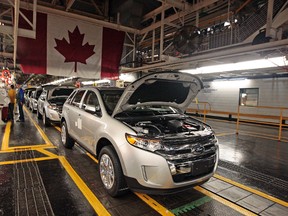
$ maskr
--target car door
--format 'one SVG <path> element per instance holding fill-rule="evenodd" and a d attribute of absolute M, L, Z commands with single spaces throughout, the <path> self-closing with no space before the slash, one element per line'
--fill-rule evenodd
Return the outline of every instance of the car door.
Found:
<path fill-rule="evenodd" d="M 67 106 L 65 110 L 66 113 L 65 114 L 66 118 L 65 119 L 67 123 L 68 129 L 69 134 L 76 140 L 78 141 L 79 139 L 79 135 L 82 129 L 82 121 L 81 116 L 83 111 L 84 110 L 80 109 L 82 99 L 84 94 L 85 94 L 86 90 L 78 90 L 75 95 L 71 100 Z"/>
<path fill-rule="evenodd" d="M 98 98 L 95 92 L 91 90 L 88 90 L 84 98 L 82 106 L 82 111 L 83 111 L 81 116 L 82 124 L 82 129 L 80 133 L 79 134 L 81 142 L 81 144 L 85 146 L 84 147 L 92 152 L 96 151 L 95 150 L 96 143 L 98 139 L 99 135 L 97 132 L 99 131 L 98 128 L 103 126 L 103 124 L 101 120 L 102 115 L 100 107 Z"/>
<path fill-rule="evenodd" d="M 38 104 L 38 110 L 41 115 L 43 115 L 43 111 L 44 103 L 46 99 L 47 95 L 47 91 L 45 90 L 43 90 L 43 91 L 39 97 L 37 104 Z"/>

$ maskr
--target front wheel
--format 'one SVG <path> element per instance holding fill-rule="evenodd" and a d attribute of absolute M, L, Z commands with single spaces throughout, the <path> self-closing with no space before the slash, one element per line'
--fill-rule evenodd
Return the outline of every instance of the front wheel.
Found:
<path fill-rule="evenodd" d="M 61 127 L 61 140 L 63 145 L 67 148 L 71 149 L 74 145 L 75 141 L 72 139 L 68 133 L 68 130 L 66 122 L 64 122 L 66 121 L 62 122 Z"/>
<path fill-rule="evenodd" d="M 99 159 L 99 172 L 101 180 L 106 190 L 112 197 L 116 197 L 122 195 L 127 192 L 127 188 L 123 173 L 120 162 L 114 149 L 112 146 L 104 146 L 100 152 Z"/>

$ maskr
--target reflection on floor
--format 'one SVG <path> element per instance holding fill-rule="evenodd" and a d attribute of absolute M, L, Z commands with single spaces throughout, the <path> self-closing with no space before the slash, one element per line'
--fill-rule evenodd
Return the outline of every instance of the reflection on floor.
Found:
<path fill-rule="evenodd" d="M 278 128 L 257 125 L 241 124 L 239 134 L 235 133 L 236 127 L 235 122 L 212 120 L 207 120 L 215 131 L 219 141 L 220 153 L 219 165 L 215 176 L 203 185 L 187 191 L 167 196 L 151 196 L 131 192 L 118 199 L 112 198 L 106 193 L 100 182 L 97 163 L 89 157 L 85 151 L 77 146 L 71 150 L 64 149 L 61 144 L 59 130 L 53 126 L 45 128 L 35 115 L 26 110 L 27 119 L 25 123 L 18 123 L 2 125 L 0 137 L 2 141 L 0 155 L 0 215 L 115 215 L 232 215 L 288 215 L 288 209 L 288 131 L 284 129 L 282 142 L 277 141 Z"/>

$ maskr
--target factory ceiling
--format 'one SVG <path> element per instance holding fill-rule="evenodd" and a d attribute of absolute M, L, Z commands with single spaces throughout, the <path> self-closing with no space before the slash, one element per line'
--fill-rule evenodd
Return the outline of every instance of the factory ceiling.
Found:
<path fill-rule="evenodd" d="M 32 77 L 28 75 L 22 75 L 15 51 L 16 41 L 13 14 L 18 3 L 21 9 L 28 9 L 51 14 L 59 14 L 85 20 L 102 26 L 119 30 L 126 32 L 125 46 L 120 68 L 121 73 L 137 72 L 142 71 L 143 73 L 162 70 L 179 70 L 216 64 L 231 63 L 255 59 L 282 56 L 288 56 L 288 10 L 287 1 L 279 0 L 169 0 L 14 0 L 1 0 L 0 5 L 0 66 L 10 68 L 16 71 L 18 78 L 26 79 Z M 199 74 L 204 79 L 210 80 L 220 78 L 255 77 L 269 77 L 285 76 L 288 72 L 287 66 L 283 65 L 272 70 L 268 69 L 237 70 L 224 73 L 220 71 L 212 74 Z M 39 80 L 45 79 L 50 80 L 54 78 L 40 76 Z"/>

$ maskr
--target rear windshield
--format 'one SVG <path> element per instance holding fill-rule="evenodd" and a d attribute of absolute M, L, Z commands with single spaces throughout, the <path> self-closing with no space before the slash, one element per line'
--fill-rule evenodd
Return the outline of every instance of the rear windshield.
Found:
<path fill-rule="evenodd" d="M 101 90 L 100 93 L 102 97 L 107 113 L 111 115 L 113 112 L 120 98 L 123 93 L 124 90 Z"/>

